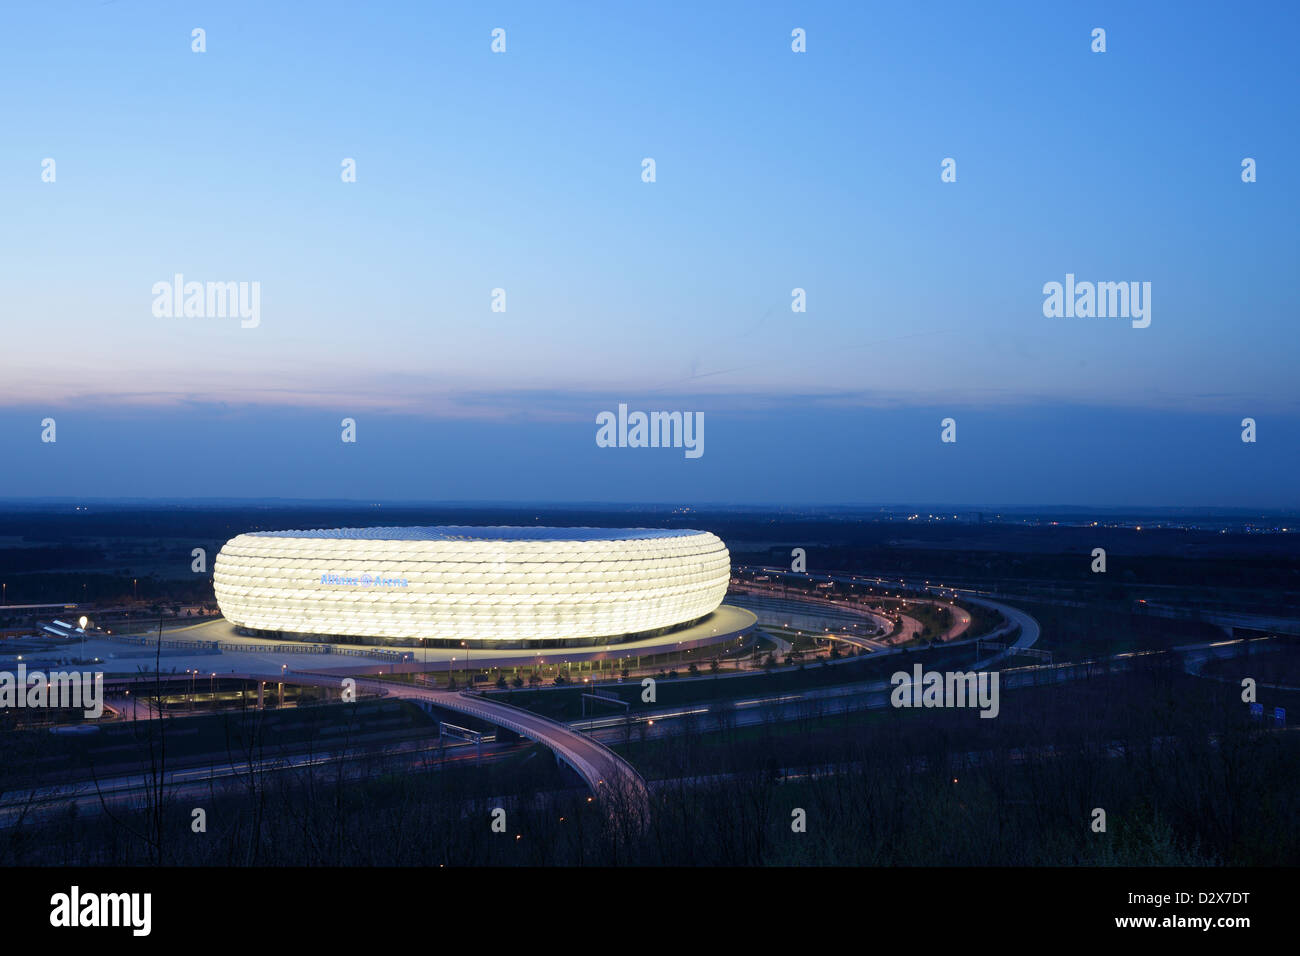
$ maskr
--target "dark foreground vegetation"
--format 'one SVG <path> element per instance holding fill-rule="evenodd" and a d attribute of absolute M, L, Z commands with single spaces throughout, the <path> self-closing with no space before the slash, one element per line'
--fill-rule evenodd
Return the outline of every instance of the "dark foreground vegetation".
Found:
<path fill-rule="evenodd" d="M 483 768 L 386 770 L 381 758 L 371 757 L 366 779 L 355 779 L 333 764 L 299 771 L 245 775 L 201 798 L 145 797 L 137 810 L 89 815 L 71 812 L 0 831 L 0 864 L 361 865 L 828 865 L 1282 865 L 1300 863 L 1300 734 L 1253 723 L 1235 687 L 1191 677 L 1162 659 L 1124 674 L 1004 694 L 999 718 L 982 720 L 972 711 L 879 712 L 847 717 L 806 717 L 703 735 L 686 723 L 673 738 L 629 741 L 625 751 L 651 781 L 651 812 L 645 824 L 596 804 L 544 751 L 533 747 Z M 206 809 L 207 832 L 192 832 L 192 810 Z M 505 831 L 492 831 L 492 809 L 505 809 Z M 1092 830 L 1095 809 L 1105 810 L 1106 832 Z M 806 833 L 791 829 L 796 810 L 806 813 Z M 1296 702 L 1277 691 L 1269 701 L 1293 710 Z"/>

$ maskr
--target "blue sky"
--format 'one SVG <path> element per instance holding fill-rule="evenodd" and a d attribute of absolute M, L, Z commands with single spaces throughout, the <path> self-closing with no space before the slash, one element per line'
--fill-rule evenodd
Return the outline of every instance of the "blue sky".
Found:
<path fill-rule="evenodd" d="M 1296 153 L 1295 4 L 1253 4 L 1248 15 L 1211 4 L 328 4 L 165 4 L 119 0 L 0 8 L 3 351 L 0 355 L 0 494 L 247 495 L 689 501 L 996 501 L 1008 503 L 1298 505 L 1296 274 L 1300 190 L 1287 165 Z M 707 453 L 693 462 L 670 450 L 596 449 L 594 415 L 618 405 L 706 412 Z M 1083 280 L 1151 282 L 1153 322 L 1044 318 L 1042 285 L 1069 272 Z M 194 281 L 259 281 L 262 322 L 153 316 L 151 286 L 179 272 Z M 99 467 L 44 472 L 52 455 L 78 462 L 93 453 Z M 958 445 L 938 445 L 939 417 L 959 419 Z M 58 418 L 58 448 L 39 445 L 40 418 Z M 359 419 L 357 446 L 337 442 L 342 416 Z M 1244 416 L 1261 421 L 1257 446 L 1237 440 Z M 182 447 L 196 449 L 193 463 L 158 469 Z M 808 53 L 790 52 L 791 28 L 807 30 Z M 790 312 L 791 288 L 807 289 L 808 312 Z M 1241 183 L 1240 161 L 1256 158 L 1259 182 Z M 507 29 L 507 53 L 490 53 L 492 28 Z M 1091 29 L 1107 29 L 1107 53 L 1090 52 Z M 957 160 L 957 183 L 940 183 L 942 158 Z M 356 158 L 357 183 L 339 181 L 343 158 Z M 192 28 L 206 29 L 207 53 L 190 52 Z M 656 159 L 657 182 L 641 182 L 641 158 Z M 57 182 L 40 182 L 43 158 L 56 159 Z M 507 312 L 489 310 L 495 287 L 507 290 Z"/>

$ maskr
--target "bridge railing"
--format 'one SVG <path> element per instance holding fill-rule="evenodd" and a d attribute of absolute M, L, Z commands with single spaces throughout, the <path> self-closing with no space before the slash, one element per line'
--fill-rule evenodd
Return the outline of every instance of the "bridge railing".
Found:
<path fill-rule="evenodd" d="M 487 704 L 480 702 L 473 694 L 462 692 L 453 696 L 439 693 L 437 703 L 505 728 L 549 747 L 561 761 L 568 765 L 583 778 L 594 793 L 600 793 L 608 774 L 562 743 L 567 738 L 578 738 L 603 756 L 614 769 L 631 781 L 636 790 L 649 793 L 640 774 L 625 760 L 593 738 L 583 736 L 566 725 L 510 704 L 494 700 Z"/>

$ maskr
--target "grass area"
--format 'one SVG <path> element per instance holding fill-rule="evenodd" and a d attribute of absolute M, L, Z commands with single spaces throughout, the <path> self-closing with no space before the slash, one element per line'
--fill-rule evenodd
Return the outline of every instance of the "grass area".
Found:
<path fill-rule="evenodd" d="M 965 604 L 959 601 L 957 606 L 965 611 L 970 615 L 971 623 L 963 637 L 973 637 L 985 635 L 1003 624 L 1004 620 L 998 612 L 980 605 L 970 604 Z"/>
<path fill-rule="evenodd" d="M 1035 647 L 1054 652 L 1057 662 L 1084 659 L 1134 651 L 1163 649 L 1181 644 L 1225 639 L 1225 633 L 1215 626 L 1199 622 L 1174 620 L 1110 609 L 1064 607 L 1051 604 L 1019 601 L 1014 604 L 1035 618 L 1041 626 L 1041 635 Z"/>
<path fill-rule="evenodd" d="M 872 709 L 820 716 L 810 716 L 808 720 L 775 721 L 771 723 L 737 726 L 725 732 L 718 731 L 702 733 L 700 737 L 701 746 L 717 754 L 734 747 L 742 747 L 781 740 L 792 741 L 806 738 L 810 731 L 842 739 L 842 735 L 898 719 L 923 719 L 927 712 L 920 710 L 894 711 L 882 709 Z M 632 730 L 631 741 L 608 742 L 608 746 L 626 758 L 644 774 L 652 778 L 663 774 L 664 768 L 655 761 L 654 750 L 658 740 L 639 741 L 636 729 Z"/>
<path fill-rule="evenodd" d="M 916 638 L 925 641 L 939 638 L 952 626 L 953 618 L 949 608 L 925 603 L 908 603 L 906 607 L 899 606 L 899 612 L 916 620 L 922 625 L 922 629 Z"/>
<path fill-rule="evenodd" d="M 1198 708 L 1219 714 L 1226 725 L 1250 730 L 1246 709 L 1234 687 L 1200 679 L 1159 663 L 1148 670 L 1107 675 L 1080 681 L 1005 691 L 998 719 L 981 719 L 975 710 L 948 708 L 886 708 L 821 715 L 811 706 L 803 716 L 782 720 L 775 717 L 758 724 L 713 731 L 680 719 L 683 735 L 691 740 L 688 766 L 683 766 L 679 737 L 638 739 L 635 730 L 629 740 L 611 745 L 650 778 L 689 772 L 762 770 L 837 757 L 849 760 L 863 750 L 908 737 L 919 754 L 933 753 L 936 746 L 961 754 L 983 747 L 1040 747 L 1072 737 L 1082 727 L 1109 739 L 1132 739 L 1135 732 L 1146 747 L 1150 736 L 1184 732 L 1198 723 Z M 1294 707 L 1300 703 L 1300 691 L 1271 693 L 1269 706 Z M 1134 697 L 1117 703 L 1123 693 Z"/>
<path fill-rule="evenodd" d="M 1286 637 L 1248 645 L 1248 653 L 1244 656 L 1206 662 L 1202 670 L 1204 675 L 1224 678 L 1237 684 L 1244 678 L 1251 677 L 1259 684 L 1269 684 L 1294 687 L 1300 686 L 1300 638 Z M 1270 695 L 1261 689 L 1260 700 L 1264 700 Z"/>

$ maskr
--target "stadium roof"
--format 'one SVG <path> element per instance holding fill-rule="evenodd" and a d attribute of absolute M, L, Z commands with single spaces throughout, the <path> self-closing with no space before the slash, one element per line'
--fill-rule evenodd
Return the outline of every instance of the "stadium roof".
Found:
<path fill-rule="evenodd" d="M 669 538 L 696 535 L 699 531 L 672 529 L 608 528 L 576 527 L 572 528 L 492 526 L 427 526 L 423 527 L 377 527 L 248 532 L 252 536 L 292 538 L 411 541 L 456 541 L 471 540 L 504 541 L 607 541 Z"/>

